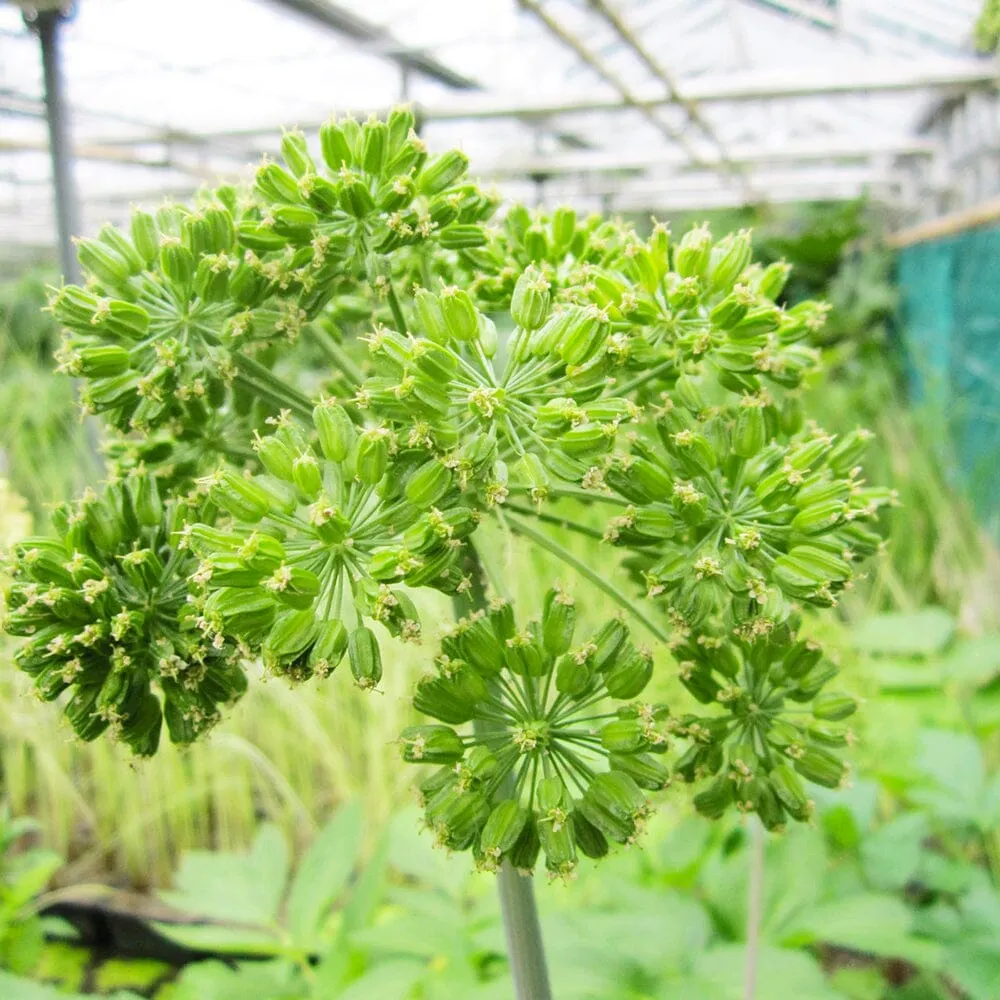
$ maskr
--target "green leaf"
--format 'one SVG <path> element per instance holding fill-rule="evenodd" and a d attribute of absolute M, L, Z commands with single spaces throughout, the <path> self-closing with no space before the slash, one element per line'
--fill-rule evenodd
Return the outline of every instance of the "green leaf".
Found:
<path fill-rule="evenodd" d="M 842 1000 L 842 996 L 833 990 L 825 981 L 821 968 L 813 957 L 807 953 L 764 946 L 758 951 L 755 1000 Z M 740 945 L 720 945 L 694 956 L 691 975 L 682 982 L 669 985 L 658 994 L 658 1000 L 704 1000 L 743 1000 L 746 956 L 744 947 Z"/>
<path fill-rule="evenodd" d="M 395 960 L 375 967 L 361 978 L 353 982 L 338 996 L 337 1000 L 403 1000 L 412 995 L 412 989 L 425 970 L 425 966 L 421 962 Z M 325 996 L 316 1000 L 328 1000 Z"/>
<path fill-rule="evenodd" d="M 210 961 L 186 966 L 173 984 L 157 996 L 165 1000 L 199 1000 L 298 1000 L 304 997 L 304 986 L 298 982 L 298 973 L 294 967 L 285 962 L 251 962 L 234 968 L 220 962 Z"/>
<path fill-rule="evenodd" d="M 940 688 L 943 682 L 942 670 L 939 663 L 912 659 L 874 658 L 867 667 L 870 674 L 883 691 L 899 691 L 930 690 Z"/>
<path fill-rule="evenodd" d="M 863 840 L 860 847 L 860 857 L 865 877 L 872 886 L 881 889 L 901 889 L 913 878 L 921 859 L 922 843 L 928 834 L 927 818 L 923 813 L 911 812 L 898 817 Z"/>
<path fill-rule="evenodd" d="M 325 915 L 333 903 L 343 892 L 356 865 L 362 840 L 363 820 L 361 804 L 357 802 L 340 809 L 318 835 L 300 863 L 290 889 L 286 911 L 287 928 L 296 944 L 306 952 L 314 947 Z"/>
<path fill-rule="evenodd" d="M 1000 635 L 987 635 L 962 640 L 955 645 L 941 661 L 941 669 L 943 674 L 950 679 L 970 684 L 981 685 L 987 683 L 1000 673 Z"/>
<path fill-rule="evenodd" d="M 890 613 L 872 616 L 859 621 L 852 632 L 851 638 L 855 648 L 865 652 L 892 655 L 927 656 L 942 650 L 954 634 L 956 623 L 954 617 L 943 608 L 928 607 L 913 613 Z"/>
<path fill-rule="evenodd" d="M 24 863 L 13 872 L 14 878 L 13 885 L 4 885 L 0 900 L 0 920 L 16 915 L 21 908 L 41 892 L 55 873 L 64 864 L 61 856 L 52 852 L 39 850 L 31 852 L 23 859 Z"/>
<path fill-rule="evenodd" d="M 974 824 L 980 822 L 984 803 L 984 765 L 979 745 L 971 736 L 945 730 L 928 729 L 920 731 L 915 764 L 917 769 L 926 780 L 926 784 L 912 788 L 910 794 L 913 800 L 935 812 L 941 819 L 962 824 Z"/>
<path fill-rule="evenodd" d="M 158 894 L 167 904 L 190 913 L 217 920 L 234 922 L 246 925 L 275 926 L 288 872 L 288 847 L 279 829 L 272 824 L 263 824 L 248 854 L 196 851 L 186 853 L 175 876 L 175 890 Z"/>
<path fill-rule="evenodd" d="M 946 953 L 942 969 L 956 984 L 962 988 L 971 1000 L 995 1000 L 1000 994 L 1000 942 L 963 942 L 953 945 Z"/>
<path fill-rule="evenodd" d="M 287 948 L 274 933 L 266 929 L 250 927 L 233 927 L 220 924 L 173 924 L 156 922 L 152 925 L 157 932 L 172 941 L 192 950 L 211 953 L 269 957 L 277 957 L 285 953 Z"/>
<path fill-rule="evenodd" d="M 823 943 L 879 957 L 904 959 L 921 968 L 936 969 L 941 965 L 942 950 L 936 942 L 915 937 L 910 932 L 913 914 L 899 898 L 884 894 L 864 893 L 820 905 L 803 914 L 795 930 L 786 940 L 787 944 Z"/>
<path fill-rule="evenodd" d="M 0 996 L 5 1000 L 88 1000 L 80 994 L 63 992 L 58 989 L 15 976 L 0 970 Z M 105 1000 L 143 1000 L 137 994 L 129 992 L 117 992 Z M 199 1000 L 209 1000 L 206 998 L 199 998 Z"/>
<path fill-rule="evenodd" d="M 343 912 L 343 927 L 348 935 L 365 926 L 369 921 L 384 891 L 388 876 L 389 846 L 389 837 L 387 831 L 381 838 L 375 852 L 363 869 L 353 887 L 349 898 Z"/>

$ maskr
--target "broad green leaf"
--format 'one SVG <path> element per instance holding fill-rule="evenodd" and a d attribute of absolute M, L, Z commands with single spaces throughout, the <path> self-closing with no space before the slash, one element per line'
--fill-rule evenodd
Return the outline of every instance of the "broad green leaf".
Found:
<path fill-rule="evenodd" d="M 551 947 L 572 961 L 590 964 L 592 958 L 602 969 L 617 965 L 634 965 L 651 974 L 683 968 L 692 953 L 702 950 L 708 943 L 711 927 L 706 911 L 693 898 L 669 891 L 647 890 L 640 893 L 630 893 L 624 910 L 617 912 L 602 912 L 577 909 L 547 917 L 543 921 L 547 945 L 552 938 Z"/>
<path fill-rule="evenodd" d="M 893 658 L 873 658 L 866 667 L 866 671 L 878 684 L 883 691 L 908 691 L 940 688 L 944 680 L 940 664 L 934 661 L 897 659 Z"/>
<path fill-rule="evenodd" d="M 218 920 L 265 927 L 276 926 L 278 910 L 284 892 L 288 871 L 288 846 L 280 830 L 272 824 L 263 824 L 248 854 L 199 851 L 186 852 L 175 876 L 175 890 L 158 894 L 167 904 L 192 914 Z"/>
<path fill-rule="evenodd" d="M 220 962 L 210 961 L 186 966 L 174 983 L 158 995 L 158 1000 L 252 1000 L 303 1000 L 306 994 L 299 983 L 297 970 L 287 962 L 249 962 L 234 968 Z"/>
<path fill-rule="evenodd" d="M 826 982 L 820 967 L 811 954 L 764 946 L 758 951 L 755 1000 L 843 1000 Z M 742 945 L 719 945 L 694 956 L 691 979 L 683 985 L 687 992 L 668 986 L 657 995 L 663 1000 L 691 1000 L 709 997 L 713 1000 L 743 1000 L 744 994 L 746 952 Z"/>
<path fill-rule="evenodd" d="M 363 821 L 361 804 L 357 802 L 340 809 L 318 835 L 298 866 L 288 897 L 286 912 L 286 925 L 295 943 L 308 952 L 314 948 L 323 919 L 333 903 L 343 892 L 356 865 L 361 844 Z"/>
<path fill-rule="evenodd" d="M 886 982 L 878 968 L 843 968 L 838 970 L 830 977 L 830 984 L 839 994 L 852 1000 L 883 1000 Z"/>
<path fill-rule="evenodd" d="M 943 965 L 943 970 L 956 984 L 962 988 L 971 1000 L 996 1000 L 1000 995 L 1000 941 L 995 940 L 990 942 L 961 942 L 954 945 L 947 951 Z"/>
<path fill-rule="evenodd" d="M 855 648 L 866 652 L 893 655 L 928 656 L 943 649 L 954 634 L 956 625 L 954 617 L 943 608 L 928 607 L 913 613 L 890 613 L 877 615 L 866 618 L 857 623 L 851 635 L 851 641 Z"/>
<path fill-rule="evenodd" d="M 453 896 L 458 895 L 470 877 L 470 865 L 435 848 L 430 832 L 423 829 L 421 813 L 416 808 L 400 811 L 390 823 L 389 864 L 398 872 L 440 889 Z"/>
<path fill-rule="evenodd" d="M 6 886 L 0 896 L 0 919 L 9 918 L 17 914 L 19 910 L 41 892 L 55 873 L 63 865 L 63 859 L 57 853 L 46 851 L 32 851 L 26 865 L 15 871 L 13 885 Z"/>
<path fill-rule="evenodd" d="M 361 872 L 352 888 L 349 898 L 343 912 L 343 927 L 348 935 L 361 928 L 368 923 L 385 890 L 388 874 L 389 846 L 389 835 L 386 831 L 382 836 L 375 852 Z"/>
<path fill-rule="evenodd" d="M 0 969 L 0 996 L 5 1000 L 88 1000 L 80 994 L 67 993 L 52 987 L 15 976 Z M 137 994 L 130 992 L 117 992 L 104 1000 L 143 1000 Z M 198 1000 L 210 1000 L 206 997 Z"/>
<path fill-rule="evenodd" d="M 928 833 L 927 817 L 918 811 L 903 814 L 862 840 L 860 847 L 860 857 L 865 877 L 871 886 L 881 889 L 901 889 L 910 881 L 920 864 L 922 844 Z"/>
<path fill-rule="evenodd" d="M 928 729 L 920 731 L 915 765 L 917 769 L 926 780 L 926 784 L 915 787 L 909 792 L 913 800 L 936 812 L 941 819 L 958 823 L 976 823 L 980 820 L 984 793 L 984 767 L 980 747 L 971 736 L 945 730 Z"/>
<path fill-rule="evenodd" d="M 932 941 L 918 938 L 911 934 L 912 912 L 899 898 L 889 895 L 866 893 L 832 901 L 818 906 L 803 914 L 794 932 L 787 937 L 786 944 L 793 945 L 824 943 L 879 957 L 904 959 L 921 968 L 936 969 L 940 967 L 942 955 L 940 945 Z"/>
<path fill-rule="evenodd" d="M 940 666 L 943 674 L 950 679 L 965 683 L 979 685 L 987 683 L 1000 673 L 1000 635 L 988 635 L 961 640 L 942 658 Z"/>
<path fill-rule="evenodd" d="M 426 967 L 420 962 L 394 960 L 375 967 L 361 978 L 353 982 L 338 996 L 336 1000 L 405 1000 L 412 995 L 413 988 L 424 972 Z M 316 1000 L 328 1000 L 317 996 Z"/>
<path fill-rule="evenodd" d="M 266 929 L 251 927 L 233 927 L 220 924 L 173 924 L 156 922 L 152 925 L 158 933 L 172 941 L 192 950 L 211 953 L 269 957 L 278 957 L 286 952 L 286 947 L 276 935 Z"/>

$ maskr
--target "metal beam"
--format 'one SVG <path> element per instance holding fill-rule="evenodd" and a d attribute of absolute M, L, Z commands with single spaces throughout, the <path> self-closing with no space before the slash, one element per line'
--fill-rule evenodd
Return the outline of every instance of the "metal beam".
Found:
<path fill-rule="evenodd" d="M 702 104 L 722 104 L 844 94 L 874 94 L 945 88 L 965 88 L 998 84 L 998 70 L 994 61 L 968 59 L 901 65 L 897 60 L 881 65 L 870 60 L 855 67 L 842 67 L 836 72 L 813 73 L 797 71 L 758 71 L 697 77 L 684 84 L 687 98 Z M 581 94 L 574 96 L 513 103 L 493 97 L 473 96 L 420 105 L 420 113 L 429 121 L 456 121 L 513 118 L 536 118 L 602 111 L 622 111 L 622 98 Z M 648 108 L 676 103 L 658 88 L 630 91 L 634 103 Z M 215 133 L 227 136 L 261 133 L 260 129 Z"/>
<path fill-rule="evenodd" d="M 428 53 L 408 48 L 400 42 L 386 29 L 366 20 L 347 10 L 325 0 L 270 0 L 279 6 L 295 12 L 356 42 L 377 47 L 377 54 L 409 70 L 418 72 L 453 89 L 462 90 L 477 90 L 481 87 L 477 81 L 447 66 Z"/>
<path fill-rule="evenodd" d="M 828 30 L 835 30 L 838 25 L 837 17 L 829 7 L 819 5 L 813 0 L 746 0 L 755 5 L 769 10 L 801 19 L 815 26 Z"/>
<path fill-rule="evenodd" d="M 405 74 L 416 72 L 458 91 L 483 91 L 483 86 L 479 81 L 450 67 L 429 53 L 408 47 L 393 36 L 387 29 L 368 21 L 328 0 L 270 0 L 276 5 L 292 11 L 352 40 L 376 54 L 397 64 Z M 555 132 L 556 139 L 567 147 L 581 149 L 590 148 L 591 143 L 571 133 Z"/>
<path fill-rule="evenodd" d="M 667 148 L 657 151 L 626 153 L 607 151 L 556 154 L 538 157 L 502 159 L 489 165 L 471 164 L 475 173 L 483 178 L 498 179 L 537 176 L 551 177 L 565 175 L 630 172 L 683 167 L 687 161 L 674 150 Z M 885 156 L 932 156 L 937 148 L 933 141 L 905 136 L 875 143 L 828 139 L 788 141 L 779 146 L 770 147 L 756 143 L 735 145 L 729 148 L 729 162 L 740 165 L 821 161 L 844 161 L 865 160 Z M 706 160 L 704 169 L 715 169 L 722 164 L 716 160 Z"/>
<path fill-rule="evenodd" d="M 619 99 L 615 106 L 619 108 L 623 104 L 637 111 L 655 128 L 662 134 L 685 149 L 692 162 L 700 162 L 700 154 L 691 146 L 682 133 L 656 115 L 653 105 L 638 99 L 628 85 L 598 56 L 591 52 L 581 40 L 557 20 L 536 0 L 517 0 L 521 7 L 533 14 L 552 35 L 575 53 L 582 62 L 618 92 Z"/>
<path fill-rule="evenodd" d="M 647 68 L 649 72 L 662 82 L 671 98 L 682 107 L 690 122 L 698 127 L 718 150 L 720 165 L 729 166 L 724 144 L 715 130 L 700 111 L 697 102 L 690 100 L 681 94 L 674 76 L 650 51 L 642 41 L 623 19 L 616 9 L 604 0 L 588 0 L 590 6 L 598 12 L 611 26 L 620 39 L 625 43 Z"/>

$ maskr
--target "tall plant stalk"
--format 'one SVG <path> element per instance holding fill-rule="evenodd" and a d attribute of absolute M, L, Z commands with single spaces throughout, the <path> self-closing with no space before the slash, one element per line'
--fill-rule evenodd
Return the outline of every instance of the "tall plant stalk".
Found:
<path fill-rule="evenodd" d="M 551 1000 L 552 994 L 532 878 L 521 874 L 505 859 L 496 876 L 509 963 L 514 984 L 515 1000 Z M 473 584 L 465 598 L 456 597 L 454 601 L 456 613 L 462 614 L 470 610 L 486 610 L 488 606 L 484 582 L 485 571 L 477 549 L 470 545 L 466 566 Z M 477 733 L 486 733 L 497 727 L 495 722 L 486 719 L 477 719 L 474 724 Z M 509 785 L 513 785 L 513 773 L 506 779 Z"/>

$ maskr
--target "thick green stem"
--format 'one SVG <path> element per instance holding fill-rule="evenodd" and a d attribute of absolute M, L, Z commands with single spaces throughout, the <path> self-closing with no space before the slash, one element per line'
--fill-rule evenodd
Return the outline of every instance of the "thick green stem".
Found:
<path fill-rule="evenodd" d="M 521 875 L 505 860 L 497 877 L 500 902 L 508 953 L 508 959 L 514 984 L 514 1000 L 552 1000 L 552 995 L 532 879 Z M 455 598 L 455 611 L 460 614 L 470 610 L 486 609 L 488 605 L 485 592 L 483 567 L 477 551 L 470 544 L 468 560 L 472 587 L 466 598 Z M 497 725 L 484 719 L 474 724 L 477 735 L 488 735 Z M 510 788 L 512 774 L 508 774 L 504 783 Z"/>
<path fill-rule="evenodd" d="M 514 532 L 532 540 L 584 576 L 645 626 L 656 638 L 665 643 L 670 641 L 668 634 L 635 602 L 629 598 L 603 576 L 574 555 L 545 533 L 536 529 L 518 517 L 506 518 Z"/>

